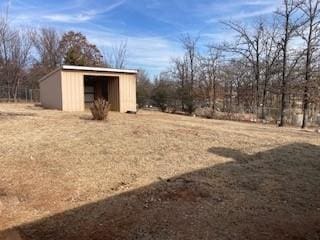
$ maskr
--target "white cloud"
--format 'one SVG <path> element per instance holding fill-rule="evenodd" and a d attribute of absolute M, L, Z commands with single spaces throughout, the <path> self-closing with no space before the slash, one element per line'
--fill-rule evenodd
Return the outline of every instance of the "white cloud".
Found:
<path fill-rule="evenodd" d="M 81 13 L 76 15 L 60 14 L 53 14 L 45 16 L 42 17 L 45 19 L 51 21 L 59 22 L 72 23 L 77 23 L 87 21 L 93 18 L 94 16 L 94 15 L 83 13 Z"/>
<path fill-rule="evenodd" d="M 215 17 L 208 20 L 207 19 L 207 23 L 211 23 L 220 21 L 228 19 L 237 20 L 249 18 L 261 16 L 267 15 L 272 13 L 275 12 L 276 8 L 273 6 L 269 6 L 269 7 L 259 10 L 249 12 L 243 10 L 237 13 L 231 14 L 229 16 L 219 17 Z"/>
<path fill-rule="evenodd" d="M 128 68 L 143 68 L 148 70 L 152 74 L 158 74 L 161 70 L 165 70 L 169 65 L 172 58 L 183 55 L 182 50 L 177 42 L 171 41 L 160 36 L 153 37 L 137 36 L 128 36 L 111 32 L 89 31 L 84 30 L 89 40 L 95 43 L 99 47 L 103 49 L 109 49 L 113 46 L 118 44 L 126 40 L 128 49 Z"/>
<path fill-rule="evenodd" d="M 273 13 L 280 6 L 281 2 L 280 0 L 236 0 L 238 1 L 225 0 L 225 2 L 223 3 L 217 1 L 210 4 L 198 4 L 196 8 L 193 10 L 196 15 L 202 16 L 206 19 L 205 22 L 208 23 L 218 22 L 219 21 L 229 19 L 233 19 L 237 20 L 261 16 Z"/>
<path fill-rule="evenodd" d="M 110 12 L 120 6 L 126 2 L 126 0 L 120 0 L 122 1 L 117 1 L 104 7 L 87 10 L 81 10 L 77 8 L 72 9 L 68 9 L 67 13 L 62 12 L 56 13 L 52 13 L 45 15 L 42 16 L 42 18 L 51 21 L 55 22 L 70 23 L 78 23 L 90 21 L 99 15 L 104 14 Z M 79 12 L 81 13 L 77 14 L 70 14 L 70 12 Z M 81 9 L 85 9 L 85 6 L 82 6 Z"/>

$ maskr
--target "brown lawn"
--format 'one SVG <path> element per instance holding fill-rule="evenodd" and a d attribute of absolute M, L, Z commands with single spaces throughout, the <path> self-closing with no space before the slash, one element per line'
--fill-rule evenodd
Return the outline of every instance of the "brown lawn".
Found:
<path fill-rule="evenodd" d="M 112 113 L 108 122 L 90 121 L 90 113 L 66 113 L 43 109 L 25 104 L 0 104 L 0 239 L 279 239 L 320 239 L 320 135 L 314 132 L 308 132 L 292 128 L 279 129 L 273 126 L 201 119 L 143 111 L 135 115 Z"/>

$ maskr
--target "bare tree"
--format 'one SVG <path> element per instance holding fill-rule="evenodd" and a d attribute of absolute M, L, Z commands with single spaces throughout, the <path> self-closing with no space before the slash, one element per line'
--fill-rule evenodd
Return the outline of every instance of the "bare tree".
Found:
<path fill-rule="evenodd" d="M 17 102 L 17 97 L 18 89 L 20 85 L 21 81 L 26 80 L 26 72 L 30 58 L 31 50 L 32 46 L 31 31 L 27 30 L 23 31 L 14 29 L 9 25 L 7 14 L 6 17 L 2 17 L 0 21 L 0 73 L 6 84 L 7 88 L 7 97 L 9 102 L 12 99 Z"/>
<path fill-rule="evenodd" d="M 320 2 L 319 0 L 305 0 L 301 6 L 300 4 L 300 9 L 304 14 L 305 22 L 306 22 L 305 26 L 301 29 L 300 34 L 305 43 L 306 49 L 305 59 L 304 82 L 303 104 L 302 105 L 303 115 L 302 128 L 305 128 L 307 123 L 309 103 L 310 103 L 310 89 L 312 84 L 312 80 L 315 74 L 314 70 L 315 64 L 315 53 L 319 46 L 320 40 L 319 35 L 320 31 L 319 30 L 320 24 L 319 22 L 320 10 L 319 6 Z"/>
<path fill-rule="evenodd" d="M 236 93 L 236 104 L 238 111 L 245 110 L 244 107 L 247 109 L 253 105 L 251 103 L 252 101 L 250 97 L 252 95 L 248 94 L 247 93 L 248 89 L 250 89 L 250 71 L 247 70 L 250 69 L 250 64 L 247 60 L 243 58 L 238 60 L 233 60 L 228 64 L 227 69 L 229 69 L 229 72 L 232 76 Z M 248 111 L 252 112 L 252 109 Z"/>
<path fill-rule="evenodd" d="M 10 71 L 9 73 L 10 57 L 9 46 L 11 41 L 15 38 L 15 34 L 10 28 L 8 20 L 8 8 L 6 12 L 4 15 L 0 16 L 0 56 L 1 72 L 0 72 L 3 83 L 7 84 L 6 85 L 8 102 L 9 101 L 11 100 L 10 83 L 10 75 L 9 77 Z"/>
<path fill-rule="evenodd" d="M 263 76 L 262 97 L 262 101 L 261 118 L 264 119 L 266 118 L 265 107 L 266 109 L 267 95 L 268 89 L 272 76 L 274 76 L 278 71 L 279 60 L 281 49 L 279 45 L 279 29 L 275 22 L 274 22 L 272 26 L 269 27 L 265 27 L 265 29 L 263 37 L 263 47 L 262 45 L 263 51 Z"/>
<path fill-rule="evenodd" d="M 153 86 L 148 75 L 146 71 L 142 69 L 140 69 L 138 73 L 137 80 L 137 102 L 140 108 L 141 107 L 149 103 L 147 102 L 150 101 L 152 94 L 152 90 Z"/>
<path fill-rule="evenodd" d="M 127 41 L 122 41 L 117 45 L 113 45 L 110 51 L 106 49 L 102 50 L 104 57 L 104 64 L 107 66 L 115 68 L 121 69 L 125 68 L 127 63 L 128 53 Z"/>
<path fill-rule="evenodd" d="M 126 42 L 121 42 L 118 46 L 114 46 L 113 48 L 114 66 L 116 68 L 122 69 L 126 67 L 127 55 L 127 42 L 125 41 Z"/>
<path fill-rule="evenodd" d="M 302 1 L 292 0 L 283 0 L 283 4 L 282 8 L 277 11 L 276 13 L 280 18 L 283 30 L 282 37 L 280 44 L 281 44 L 282 56 L 282 67 L 281 86 L 281 90 L 280 88 L 281 93 L 280 114 L 280 120 L 279 125 L 280 127 L 284 126 L 285 122 L 285 112 L 287 105 L 286 100 L 287 102 L 287 93 L 288 89 L 287 89 L 291 73 L 294 68 L 298 62 L 298 57 L 292 62 L 290 67 L 289 58 L 289 44 L 294 37 L 297 30 L 301 25 L 301 18 L 297 14 Z"/>
<path fill-rule="evenodd" d="M 263 49 L 262 46 L 262 41 L 264 29 L 264 23 L 260 20 L 256 26 L 255 25 L 254 31 L 250 32 L 246 27 L 238 23 L 234 22 L 225 22 L 223 23 L 238 34 L 238 38 L 236 42 L 231 45 L 229 44 L 225 45 L 224 50 L 239 54 L 248 60 L 252 67 L 252 71 L 254 74 L 254 79 L 255 83 L 252 86 L 252 93 L 255 99 L 256 111 L 257 113 L 260 102 L 260 91 L 259 86 L 260 88 L 261 66 L 261 57 Z"/>
<path fill-rule="evenodd" d="M 182 38 L 182 46 L 185 51 L 184 57 L 173 59 L 171 77 L 176 83 L 176 97 L 181 100 L 182 109 L 190 112 L 190 106 L 209 104 L 213 109 L 228 112 L 256 113 L 259 118 L 261 108 L 261 118 L 277 122 L 280 116 L 279 126 L 283 126 L 287 120 L 293 122 L 301 101 L 301 91 L 303 87 L 303 98 L 304 124 L 306 123 L 308 114 L 314 116 L 319 113 L 320 85 L 319 78 L 320 60 L 319 41 L 319 17 L 318 8 L 320 0 L 283 0 L 282 6 L 273 16 L 273 20 L 270 25 L 269 20 L 260 20 L 253 27 L 233 22 L 223 23 L 237 33 L 236 41 L 225 43 L 219 48 L 211 47 L 207 53 L 201 54 L 197 49 L 198 40 L 187 35 Z M 161 96 L 165 95 L 166 87 L 160 89 Z M 301 48 L 301 36 L 306 46 Z M 284 117 L 289 116 L 288 112 L 293 113 L 290 120 Z M 224 107 L 219 108 L 222 102 Z"/>
<path fill-rule="evenodd" d="M 220 61 L 222 54 L 220 49 L 213 46 L 209 46 L 208 51 L 208 56 L 206 57 L 202 57 L 201 65 L 201 69 L 203 73 L 203 75 L 201 79 L 200 78 L 201 83 L 204 87 L 204 94 L 207 99 L 209 99 L 209 107 L 215 110 L 216 108 L 217 88 L 219 75 Z"/>
<path fill-rule="evenodd" d="M 48 72 L 56 68 L 61 62 L 61 55 L 59 51 L 59 45 L 61 38 L 57 31 L 55 29 L 51 28 L 41 28 L 33 37 L 33 42 L 39 56 L 38 64 L 41 64 L 43 68 L 45 68 Z"/>
<path fill-rule="evenodd" d="M 187 95 L 185 100 L 186 106 L 187 104 L 187 109 L 190 114 L 194 111 L 195 105 L 194 99 L 195 97 L 195 89 L 196 75 L 198 60 L 199 60 L 197 50 L 197 43 L 199 39 L 198 37 L 194 38 L 188 34 L 181 37 L 181 42 L 183 47 L 185 51 L 185 57 L 184 59 L 187 66 L 188 73 L 187 74 L 187 85 L 185 85 L 187 91 Z"/>
<path fill-rule="evenodd" d="M 177 83 L 178 87 L 177 92 L 178 96 L 177 97 L 181 99 L 182 110 L 185 111 L 185 102 L 187 101 L 189 93 L 188 88 L 189 70 L 187 62 L 186 57 L 182 58 L 179 58 L 173 59 L 173 66 L 171 72 L 173 76 L 173 78 Z"/>
<path fill-rule="evenodd" d="M 182 36 L 181 40 L 184 50 L 185 48 L 186 54 L 186 59 L 189 66 L 190 74 L 190 83 L 189 85 L 191 93 L 195 84 L 195 73 L 196 69 L 197 51 L 197 44 L 198 38 L 193 38 L 189 35 L 188 34 L 184 36 Z"/>
<path fill-rule="evenodd" d="M 233 103 L 235 83 L 236 78 L 238 77 L 237 72 L 237 65 L 235 64 L 235 60 L 232 60 L 232 64 L 227 64 L 223 66 L 222 76 L 224 88 L 223 107 L 223 111 L 230 113 L 232 113 L 234 109 L 233 108 Z"/>

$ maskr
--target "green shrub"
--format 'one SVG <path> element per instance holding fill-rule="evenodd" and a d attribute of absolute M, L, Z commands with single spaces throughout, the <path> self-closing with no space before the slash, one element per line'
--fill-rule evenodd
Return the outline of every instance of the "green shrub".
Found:
<path fill-rule="evenodd" d="M 93 102 L 90 108 L 91 112 L 93 116 L 93 120 L 97 120 L 102 121 L 107 120 L 108 116 L 111 107 L 111 103 L 110 105 L 109 102 L 103 99 L 98 99 Z"/>

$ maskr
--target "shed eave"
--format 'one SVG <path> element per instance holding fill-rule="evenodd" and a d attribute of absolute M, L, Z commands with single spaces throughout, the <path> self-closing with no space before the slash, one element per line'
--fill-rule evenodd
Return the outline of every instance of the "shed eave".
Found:
<path fill-rule="evenodd" d="M 64 65 L 60 68 L 62 68 L 62 70 L 66 70 L 83 71 L 90 71 L 101 72 L 118 73 L 135 74 L 139 73 L 138 72 L 137 70 L 127 69 L 116 69 L 112 68 L 94 67 L 78 66 L 68 65 Z"/>

